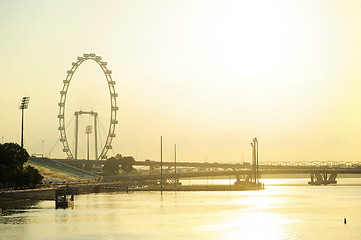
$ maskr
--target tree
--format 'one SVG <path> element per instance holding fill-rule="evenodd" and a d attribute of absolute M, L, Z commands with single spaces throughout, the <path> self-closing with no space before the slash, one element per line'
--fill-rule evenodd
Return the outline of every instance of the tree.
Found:
<path fill-rule="evenodd" d="M 120 162 L 121 166 L 121 170 L 122 170 L 127 173 L 131 172 L 132 171 L 136 169 L 134 168 L 133 167 L 134 162 L 135 164 L 135 159 L 131 156 L 126 156 L 128 157 L 123 157 L 121 161 Z"/>
<path fill-rule="evenodd" d="M 27 166 L 21 174 L 24 181 L 22 184 L 24 186 L 32 188 L 35 188 L 37 183 L 38 184 L 42 182 L 43 177 L 36 168 L 35 168 L 31 166 Z"/>
<path fill-rule="evenodd" d="M 40 183 L 43 177 L 38 170 L 31 166 L 24 167 L 24 163 L 28 161 L 29 155 L 25 149 L 14 143 L 7 143 L 3 144 L 0 144 L 0 182 L 4 186 L 22 187 L 20 188 L 29 187 L 35 187 L 37 183 Z"/>
<path fill-rule="evenodd" d="M 28 160 L 29 156 L 29 155 L 26 150 L 17 144 L 15 143 L 7 143 L 3 144 L 0 144 L 0 182 L 11 182 L 15 180 L 15 177 L 23 171 L 23 164 Z"/>
<path fill-rule="evenodd" d="M 12 169 L 19 172 L 22 171 L 24 163 L 28 161 L 29 155 L 26 150 L 15 143 L 7 143 L 3 144 L 0 144 L 0 164 L 7 166 Z"/>
<path fill-rule="evenodd" d="M 111 174 L 118 174 L 119 172 L 120 167 L 118 166 L 120 165 L 119 161 L 117 157 L 112 157 L 108 159 L 107 158 L 106 163 L 105 161 L 103 169 L 106 173 Z"/>
<path fill-rule="evenodd" d="M 104 171 L 109 174 L 118 174 L 120 169 L 126 173 L 128 173 L 134 170 L 133 165 L 135 163 L 135 159 L 131 156 L 124 157 L 123 158 L 121 154 L 117 154 L 115 157 L 112 157 L 106 160 L 106 161 L 103 168 Z M 121 167 L 118 166 L 122 165 L 121 166 Z"/>

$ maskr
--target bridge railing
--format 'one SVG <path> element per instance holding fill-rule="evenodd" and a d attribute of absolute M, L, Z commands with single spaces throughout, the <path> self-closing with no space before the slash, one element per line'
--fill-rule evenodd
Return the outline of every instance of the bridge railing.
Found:
<path fill-rule="evenodd" d="M 289 167 L 296 168 L 329 168 L 338 169 L 361 168 L 361 162 L 347 162 L 341 161 L 343 162 L 327 161 L 306 161 L 292 162 L 280 161 L 278 162 L 260 162 L 260 167 L 275 168 L 285 168 Z"/>

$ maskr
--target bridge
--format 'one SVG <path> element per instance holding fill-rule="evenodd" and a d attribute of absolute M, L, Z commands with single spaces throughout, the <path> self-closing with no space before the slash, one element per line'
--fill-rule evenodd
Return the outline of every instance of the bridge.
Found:
<path fill-rule="evenodd" d="M 259 169 L 258 175 L 271 175 L 275 174 L 279 175 L 292 174 L 309 174 L 311 179 L 309 184 L 314 185 L 328 184 L 337 183 L 336 178 L 338 174 L 361 174 L 361 168 L 346 168 L 342 169 L 322 168 L 318 169 L 314 168 L 305 169 L 303 168 L 295 169 L 286 168 L 280 169 L 275 168 L 273 169 Z M 224 170 L 194 171 L 195 172 L 179 172 L 175 173 L 170 171 L 167 171 L 162 174 L 163 179 L 178 179 L 183 178 L 202 177 L 225 176 L 234 176 L 238 179 L 241 175 L 245 180 L 251 181 L 254 176 L 254 169 L 246 169 Z M 135 181 L 154 180 L 158 180 L 162 177 L 159 171 L 155 173 L 143 174 L 134 174 L 119 176 L 116 178 L 119 180 L 130 180 Z"/>
<path fill-rule="evenodd" d="M 338 162 L 332 161 L 300 161 L 296 162 L 280 161 L 275 161 L 273 162 L 263 162 L 259 163 L 259 168 L 275 168 L 279 169 L 286 168 L 322 168 L 346 169 L 353 168 L 361 168 L 361 162 L 348 162 L 342 161 Z M 177 167 L 182 167 L 205 168 L 230 168 L 234 169 L 247 167 L 251 167 L 251 164 L 248 162 L 237 163 L 199 162 L 176 162 Z M 103 160 L 88 160 L 58 159 L 54 159 L 54 160 L 62 162 L 66 164 L 73 165 L 86 164 L 101 165 L 106 162 Z M 134 165 L 139 166 L 160 167 L 161 163 L 158 161 L 154 161 L 147 160 L 143 161 L 135 161 Z M 174 167 L 175 163 L 173 162 L 163 162 L 162 165 L 166 167 Z"/>
<path fill-rule="evenodd" d="M 337 183 L 336 178 L 339 174 L 361 174 L 361 162 L 329 162 L 325 161 L 315 162 L 283 162 L 267 162 L 261 163 L 256 167 L 247 162 L 239 163 L 225 163 L 193 162 L 176 162 L 177 172 L 175 173 L 175 162 L 163 162 L 162 166 L 168 168 L 163 171 L 163 179 L 173 179 L 197 177 L 226 176 L 235 176 L 238 180 L 241 175 L 246 180 L 252 181 L 257 175 L 274 174 L 282 175 L 287 174 L 310 174 L 310 180 L 309 184 L 314 185 Z M 135 161 L 133 165 L 138 166 L 146 166 L 150 168 L 148 172 L 140 174 L 135 174 L 119 176 L 116 179 L 125 180 L 139 181 L 144 180 L 159 180 L 161 177 L 160 171 L 161 163 L 156 161 L 145 160 L 147 161 Z M 86 165 L 84 164 L 100 165 L 104 164 L 104 160 L 81 160 L 57 159 L 57 161 L 70 165 Z"/>

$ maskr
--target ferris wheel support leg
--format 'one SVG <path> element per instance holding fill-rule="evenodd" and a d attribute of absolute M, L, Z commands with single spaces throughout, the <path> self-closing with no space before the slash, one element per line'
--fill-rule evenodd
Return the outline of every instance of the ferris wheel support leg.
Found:
<path fill-rule="evenodd" d="M 99 159 L 98 158 L 97 143 L 97 115 L 94 115 L 94 128 L 95 144 L 95 160 Z"/>
<path fill-rule="evenodd" d="M 75 132 L 75 160 L 77 160 L 77 156 L 78 144 L 78 116 L 79 116 L 78 112 L 75 113 L 76 119 L 76 124 L 75 129 L 76 127 Z"/>

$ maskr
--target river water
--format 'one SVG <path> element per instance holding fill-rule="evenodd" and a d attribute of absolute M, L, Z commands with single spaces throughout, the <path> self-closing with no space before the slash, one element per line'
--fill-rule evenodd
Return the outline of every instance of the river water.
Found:
<path fill-rule="evenodd" d="M 22 207 L 8 207 L 0 218 L 0 239 L 48 239 L 79 239 L 83 240 L 102 239 L 196 239 L 310 239 L 361 239 L 361 178 L 338 178 L 338 184 L 331 186 L 307 186 L 308 179 L 267 179 L 263 180 L 267 189 L 259 191 L 225 192 L 162 192 L 152 192 L 106 193 L 81 195 L 75 196 L 75 209 L 55 210 L 53 202 L 47 201 L 34 202 Z M 184 180 L 183 184 L 193 184 L 199 181 L 210 184 L 228 183 L 229 179 L 219 180 L 211 180 Z M 344 225 L 344 218 L 348 220 Z"/>

